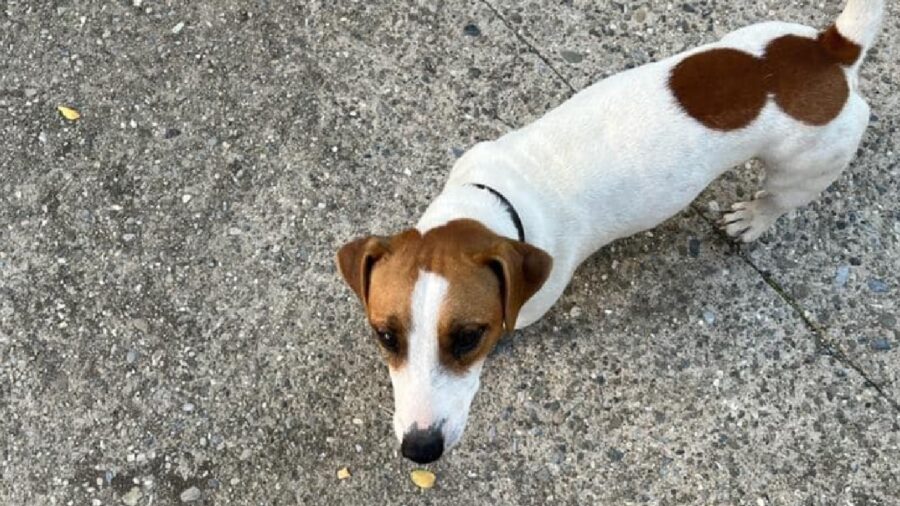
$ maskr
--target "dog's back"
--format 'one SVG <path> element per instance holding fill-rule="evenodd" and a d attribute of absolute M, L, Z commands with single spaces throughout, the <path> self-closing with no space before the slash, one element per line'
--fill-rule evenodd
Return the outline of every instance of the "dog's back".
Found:
<path fill-rule="evenodd" d="M 782 213 L 810 201 L 834 180 L 851 159 L 867 124 L 870 109 L 856 91 L 858 68 L 877 33 L 883 12 L 883 0 L 851 0 L 834 25 L 822 31 L 794 23 L 764 22 L 732 32 L 718 42 L 612 76 L 588 88 L 532 124 L 471 151 L 459 161 L 451 181 L 498 168 L 517 172 L 548 199 L 559 201 L 562 222 L 573 224 L 585 216 L 605 216 L 580 225 L 579 235 L 594 238 L 578 249 L 581 261 L 607 242 L 653 227 L 688 205 L 709 183 L 727 169 L 757 156 L 768 164 L 770 181 L 765 189 L 775 199 L 748 222 L 731 215 L 728 232 L 747 241 L 757 238 Z"/>

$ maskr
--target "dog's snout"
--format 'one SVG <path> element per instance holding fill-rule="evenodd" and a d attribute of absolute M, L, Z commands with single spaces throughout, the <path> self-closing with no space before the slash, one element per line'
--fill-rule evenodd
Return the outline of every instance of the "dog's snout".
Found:
<path fill-rule="evenodd" d="M 403 456 L 419 464 L 425 464 L 433 462 L 440 458 L 444 449 L 444 438 L 439 428 L 433 427 L 423 430 L 414 427 L 402 437 L 401 452 Z"/>

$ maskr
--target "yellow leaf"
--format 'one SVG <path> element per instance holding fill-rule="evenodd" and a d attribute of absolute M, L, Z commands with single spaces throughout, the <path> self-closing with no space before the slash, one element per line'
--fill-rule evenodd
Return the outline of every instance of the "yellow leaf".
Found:
<path fill-rule="evenodd" d="M 433 487 L 436 481 L 436 475 L 430 471 L 418 469 L 411 472 L 411 478 L 414 483 L 419 487 L 423 489 L 429 489 Z"/>
<path fill-rule="evenodd" d="M 352 475 L 347 467 L 344 467 L 337 471 L 337 478 L 340 480 L 344 480 L 350 477 Z"/>
<path fill-rule="evenodd" d="M 63 117 L 68 120 L 73 121 L 80 119 L 81 115 L 78 111 L 72 108 L 60 105 L 58 108 L 58 110 Z"/>

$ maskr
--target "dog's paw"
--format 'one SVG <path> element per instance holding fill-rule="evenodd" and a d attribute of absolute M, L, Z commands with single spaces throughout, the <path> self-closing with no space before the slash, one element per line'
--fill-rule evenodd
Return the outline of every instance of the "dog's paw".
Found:
<path fill-rule="evenodd" d="M 778 218 L 778 214 L 769 209 L 768 203 L 764 198 L 747 202 L 736 203 L 731 208 L 731 212 L 725 214 L 720 223 L 721 228 L 725 231 L 728 236 L 745 243 L 754 241 L 767 231 Z"/>

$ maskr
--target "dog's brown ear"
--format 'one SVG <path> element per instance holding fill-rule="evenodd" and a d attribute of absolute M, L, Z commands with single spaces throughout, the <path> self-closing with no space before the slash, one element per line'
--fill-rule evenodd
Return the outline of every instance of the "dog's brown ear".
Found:
<path fill-rule="evenodd" d="M 508 240 L 503 240 L 486 252 L 479 255 L 476 260 L 492 269 L 499 278 L 504 312 L 504 322 L 508 333 L 514 331 L 519 312 L 522 307 L 543 285 L 551 271 L 553 262 L 552 257 L 542 250 L 523 242 Z"/>
<path fill-rule="evenodd" d="M 387 238 L 371 236 L 359 239 L 346 244 L 337 252 L 337 265 L 345 281 L 355 292 L 363 304 L 367 306 L 369 283 L 372 269 L 376 262 L 389 252 L 389 242 Z"/>

